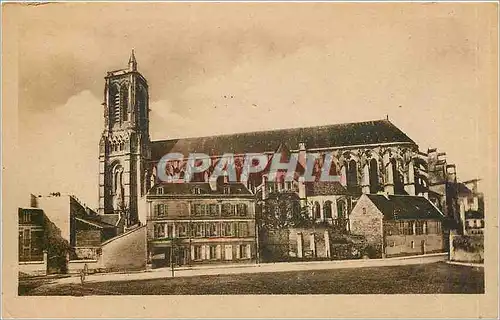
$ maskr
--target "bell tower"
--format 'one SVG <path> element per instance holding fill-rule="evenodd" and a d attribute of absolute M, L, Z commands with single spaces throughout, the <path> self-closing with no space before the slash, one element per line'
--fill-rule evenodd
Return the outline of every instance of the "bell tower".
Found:
<path fill-rule="evenodd" d="M 134 52 L 132 49 L 127 68 L 109 72 L 105 78 L 104 99 L 104 117 L 105 127 L 99 143 L 99 214 L 115 214 L 124 227 L 130 226 L 138 222 L 138 205 L 140 198 L 146 193 L 146 165 L 150 157 L 149 116 L 149 97 L 147 80 L 137 71 L 137 63 Z"/>

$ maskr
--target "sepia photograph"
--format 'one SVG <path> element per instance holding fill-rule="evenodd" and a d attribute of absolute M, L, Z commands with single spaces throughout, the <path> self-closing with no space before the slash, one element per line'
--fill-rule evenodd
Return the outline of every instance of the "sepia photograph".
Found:
<path fill-rule="evenodd" d="M 235 317 L 442 317 L 497 318 L 498 310 L 498 4 L 493 2 L 456 3 L 240 2 L 110 2 L 2 3 L 2 172 L 2 275 L 9 283 L 3 285 L 3 317 L 81 317 Z"/>

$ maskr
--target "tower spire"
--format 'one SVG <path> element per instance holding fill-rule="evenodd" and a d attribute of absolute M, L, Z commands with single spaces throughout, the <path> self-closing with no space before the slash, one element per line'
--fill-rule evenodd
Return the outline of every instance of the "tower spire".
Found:
<path fill-rule="evenodd" d="M 137 69 L 137 64 L 134 52 L 134 49 L 132 49 L 131 54 L 130 56 L 128 66 L 129 64 L 129 70 L 132 71 L 136 71 Z"/>

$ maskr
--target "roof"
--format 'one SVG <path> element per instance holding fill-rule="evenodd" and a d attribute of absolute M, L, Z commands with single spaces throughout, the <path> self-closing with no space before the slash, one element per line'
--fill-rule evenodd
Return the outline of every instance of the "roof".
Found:
<path fill-rule="evenodd" d="M 114 226 L 116 226 L 120 218 L 119 214 L 101 214 L 103 215 L 99 215 L 99 220 L 104 223 Z"/>
<path fill-rule="evenodd" d="M 166 183 L 161 183 L 154 186 L 149 190 L 148 196 L 167 196 L 178 195 L 194 195 L 198 196 L 209 195 L 228 196 L 240 195 L 253 195 L 244 184 L 240 183 L 228 183 L 223 186 L 229 187 L 229 194 L 223 193 L 224 189 L 220 185 L 216 190 L 212 190 L 208 182 L 178 183 Z M 163 194 L 158 194 L 156 190 L 160 187 L 163 187 Z M 200 193 L 195 193 L 195 188 L 199 189 Z"/>
<path fill-rule="evenodd" d="M 383 214 L 385 219 L 392 220 L 417 219 L 442 219 L 444 216 L 439 209 L 434 206 L 428 199 L 418 196 L 396 195 L 389 195 L 387 196 L 379 194 L 368 194 L 366 195 Z"/>
<path fill-rule="evenodd" d="M 327 195 L 345 195 L 349 194 L 346 188 L 340 183 L 336 181 L 332 182 L 324 181 L 319 181 L 306 184 L 306 196 Z"/>
<path fill-rule="evenodd" d="M 155 141 L 152 142 L 152 160 L 157 161 L 166 154 L 177 152 L 186 155 L 190 153 L 202 153 L 213 156 L 228 153 L 239 154 L 252 153 L 275 152 L 283 142 L 292 149 L 298 148 L 300 142 L 305 143 L 307 149 L 340 147 L 358 145 L 363 145 L 387 143 L 407 143 L 416 144 L 408 136 L 388 120 L 371 121 L 311 127 L 252 132 L 213 136 Z"/>
<path fill-rule="evenodd" d="M 484 213 L 480 211 L 470 210 L 466 212 L 465 213 L 465 219 L 484 219 Z"/>
<path fill-rule="evenodd" d="M 78 221 L 94 226 L 98 228 L 103 229 L 115 228 L 115 226 L 101 221 L 84 219 L 79 217 L 74 218 Z"/>

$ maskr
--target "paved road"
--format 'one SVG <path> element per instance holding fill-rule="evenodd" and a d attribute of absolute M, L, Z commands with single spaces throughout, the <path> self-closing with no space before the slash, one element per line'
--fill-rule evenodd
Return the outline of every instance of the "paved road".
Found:
<path fill-rule="evenodd" d="M 174 277 L 188 277 L 206 275 L 239 274 L 252 273 L 262 273 L 311 270 L 322 270 L 352 268 L 406 265 L 432 263 L 440 261 L 445 261 L 447 258 L 447 253 L 440 253 L 409 257 L 403 257 L 383 259 L 352 260 L 332 261 L 304 262 L 293 262 L 271 263 L 246 265 L 200 266 L 189 268 L 181 268 L 174 271 Z M 118 281 L 141 280 L 165 278 L 173 277 L 169 268 L 162 268 L 142 272 L 126 273 L 110 273 L 87 275 L 85 282 L 99 282 Z M 58 279 L 47 285 L 52 285 L 74 283 L 80 283 L 80 276 L 71 277 Z"/>

